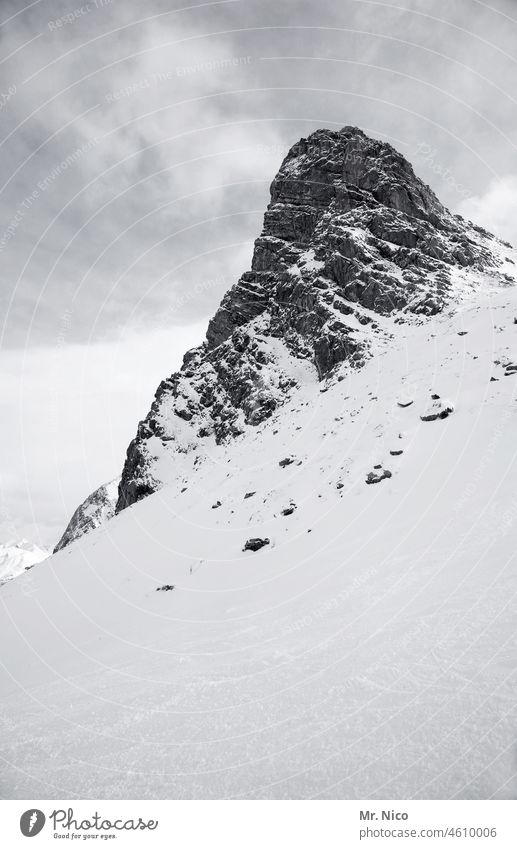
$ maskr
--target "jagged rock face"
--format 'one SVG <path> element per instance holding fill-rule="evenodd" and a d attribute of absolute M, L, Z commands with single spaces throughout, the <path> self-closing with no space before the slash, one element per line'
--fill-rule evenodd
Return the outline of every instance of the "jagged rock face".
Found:
<path fill-rule="evenodd" d="M 160 487 L 159 460 L 165 450 L 179 455 L 202 450 L 203 439 L 221 442 L 268 418 L 297 382 L 296 364 L 302 361 L 315 370 L 320 381 L 343 362 L 354 369 L 365 363 L 374 334 L 386 333 L 386 319 L 399 322 L 408 314 L 427 316 L 440 312 L 450 297 L 453 270 L 470 266 L 483 271 L 497 263 L 485 242 L 490 235 L 446 211 L 429 187 L 416 177 L 410 164 L 389 145 L 369 138 L 357 128 L 346 127 L 340 131 L 321 130 L 298 142 L 289 152 L 271 186 L 271 202 L 265 214 L 263 232 L 256 241 L 251 268 L 227 293 L 209 325 L 205 343 L 186 354 L 180 371 L 161 383 L 150 411 L 130 445 L 119 488 L 117 512 Z"/>
<path fill-rule="evenodd" d="M 265 215 L 263 232 L 256 242 L 252 267 L 227 294 L 206 332 L 209 349 L 223 343 L 236 328 L 272 307 L 273 329 L 283 336 L 299 336 L 314 348 L 314 357 L 322 375 L 351 353 L 342 343 L 343 328 L 331 325 L 336 312 L 351 312 L 355 303 L 383 315 L 409 306 L 411 311 L 431 314 L 440 310 L 445 300 L 450 266 L 485 264 L 491 260 L 468 236 L 462 223 L 442 206 L 432 191 L 416 177 L 410 164 L 388 144 L 372 140 L 355 128 L 345 128 L 339 132 L 320 130 L 292 147 L 271 186 L 271 202 Z M 325 335 L 336 349 L 330 357 L 319 355 L 318 346 Z"/>
<path fill-rule="evenodd" d="M 118 493 L 119 480 L 117 479 L 101 486 L 91 494 L 87 498 L 75 511 L 64 533 L 54 549 L 55 553 L 114 516 Z"/>

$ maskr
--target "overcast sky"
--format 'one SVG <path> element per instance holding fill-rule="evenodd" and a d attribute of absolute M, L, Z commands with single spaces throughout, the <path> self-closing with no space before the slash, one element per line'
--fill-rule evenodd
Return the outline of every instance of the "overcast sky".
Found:
<path fill-rule="evenodd" d="M 517 244 L 517 10 L 515 0 L 395 0 L 229 0 L 203 4 L 155 0 L 139 3 L 120 0 L 37 0 L 28 4 L 3 1 L 0 7 L 0 144 L 1 380 L 0 540 L 24 534 L 39 543 L 55 543 L 75 506 L 94 488 L 117 475 L 139 419 L 146 413 L 158 381 L 179 366 L 184 350 L 202 340 L 207 322 L 225 291 L 249 265 L 253 240 L 259 234 L 270 183 L 289 146 L 316 128 L 355 125 L 397 147 L 446 204 Z"/>

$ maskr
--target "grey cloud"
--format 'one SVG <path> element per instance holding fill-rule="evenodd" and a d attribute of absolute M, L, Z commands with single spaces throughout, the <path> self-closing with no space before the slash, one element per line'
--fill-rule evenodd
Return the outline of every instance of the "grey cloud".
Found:
<path fill-rule="evenodd" d="M 84 7 L 65 3 L 39 5 L 7 26 L 3 45 L 7 51 L 40 33 L 28 50 L 19 51 L 7 65 L 18 91 L 4 109 L 8 128 L 25 121 L 4 146 L 6 173 L 21 169 L 1 195 L 8 223 L 34 191 L 40 192 L 29 210 L 24 209 L 9 245 L 2 250 L 6 291 L 13 287 L 39 238 L 49 227 L 23 272 L 16 296 L 25 299 L 46 287 L 31 331 L 39 344 L 56 333 L 48 314 L 62 299 L 73 300 L 82 319 L 73 329 L 78 338 L 102 337 L 133 313 L 141 320 L 160 322 L 161 307 L 178 298 L 177 287 L 194 287 L 196 276 L 217 278 L 223 270 L 211 254 L 198 259 L 198 244 L 249 243 L 257 231 L 270 180 L 285 151 L 296 138 L 320 125 L 359 124 L 372 133 L 389 139 L 404 152 L 453 209 L 469 194 L 477 195 L 500 168 L 509 172 L 515 131 L 503 119 L 511 98 L 508 69 L 515 75 L 515 63 L 504 55 L 508 47 L 499 16 L 479 4 L 471 4 L 468 17 L 463 4 L 416 3 L 406 10 L 379 3 L 286 3 L 225 3 L 174 13 L 159 2 L 147 3 L 142 24 L 122 3 L 113 0 L 73 15 Z M 195 306 L 200 315 L 209 316 L 223 292 L 215 286 Z M 5 340 L 18 345 L 21 319 L 16 305 L 8 317 Z M 233 252 L 222 250 L 225 280 L 241 273 Z M 183 268 L 171 286 L 155 284 L 166 269 Z M 198 223 L 225 214 L 226 226 Z M 424 143 L 432 154 L 420 155 Z M 276 156 L 262 155 L 269 146 Z M 41 149 L 23 164 L 37 145 Z M 101 317 L 98 307 L 108 297 Z"/>

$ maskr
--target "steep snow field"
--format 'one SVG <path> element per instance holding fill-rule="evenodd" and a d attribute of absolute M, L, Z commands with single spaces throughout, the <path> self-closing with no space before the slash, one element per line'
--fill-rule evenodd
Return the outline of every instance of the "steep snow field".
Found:
<path fill-rule="evenodd" d="M 170 484 L 0 590 L 2 796 L 12 798 L 229 798 L 513 798 L 517 792 L 515 659 L 517 378 L 506 365 L 517 362 L 517 299 L 514 287 L 492 288 L 487 284 L 476 294 L 466 287 L 460 308 L 429 320 L 407 319 L 360 372 L 343 369 L 329 384 L 319 384 L 311 366 L 300 364 L 300 387 L 288 403 L 250 436 L 214 449 L 210 458 L 173 460 Z M 373 486 L 364 481 L 377 464 L 392 474 Z M 258 552 L 241 551 L 250 536 L 271 540 Z M 429 409 L 454 408 L 448 418 L 422 421 Z"/>

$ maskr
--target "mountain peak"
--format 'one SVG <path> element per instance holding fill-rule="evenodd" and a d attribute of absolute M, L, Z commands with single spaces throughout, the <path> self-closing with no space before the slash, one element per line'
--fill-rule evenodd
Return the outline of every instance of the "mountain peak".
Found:
<path fill-rule="evenodd" d="M 370 138 L 358 127 L 346 126 L 338 131 L 324 129 L 316 131 L 293 145 L 283 162 L 271 188 L 272 203 L 302 199 L 326 205 L 333 201 L 343 212 L 360 205 L 373 206 L 380 205 L 398 210 L 410 216 L 429 221 L 435 226 L 451 226 L 450 215 L 427 185 L 417 178 L 410 163 L 394 148 L 388 143 Z M 303 184 L 303 191 L 299 191 L 299 184 Z"/>
<path fill-rule="evenodd" d="M 225 295 L 208 328 L 204 344 L 186 353 L 181 370 L 161 382 L 148 415 L 139 423 L 136 437 L 129 446 L 118 493 L 117 512 L 158 489 L 164 480 L 189 480 L 197 464 L 210 457 L 216 445 L 243 434 L 270 418 L 303 382 L 340 380 L 388 345 L 400 323 L 422 322 L 462 296 L 462 292 L 486 279 L 504 280 L 500 242 L 449 212 L 416 174 L 408 161 L 388 143 L 372 139 L 356 127 L 345 126 L 340 130 L 319 129 L 291 147 L 271 185 L 271 200 L 266 211 L 262 231 L 255 243 L 251 267 Z M 87 498 L 57 546 L 61 548 L 90 526 L 82 517 L 93 509 Z M 114 511 L 101 492 L 99 518 L 108 518 Z"/>
<path fill-rule="evenodd" d="M 416 176 L 410 163 L 389 144 L 372 139 L 355 127 L 344 127 L 341 131 L 318 130 L 295 144 L 288 153 L 271 185 L 271 201 L 266 211 L 262 233 L 256 241 L 251 270 L 228 292 L 207 330 L 208 349 L 212 349 L 229 337 L 234 329 L 261 314 L 279 294 L 283 303 L 287 289 L 292 288 L 293 267 L 304 268 L 303 279 L 309 283 L 313 295 L 321 300 L 321 290 L 330 289 L 345 300 L 384 314 L 410 306 L 411 311 L 433 314 L 442 308 L 451 270 L 455 265 L 483 267 L 492 263 L 489 253 L 469 236 L 463 222 L 444 207 L 429 187 Z M 343 357 L 325 364 L 315 361 L 322 375 Z M 302 261 L 307 251 L 312 249 L 314 257 L 310 267 Z M 423 297 L 415 300 L 419 290 Z"/>

